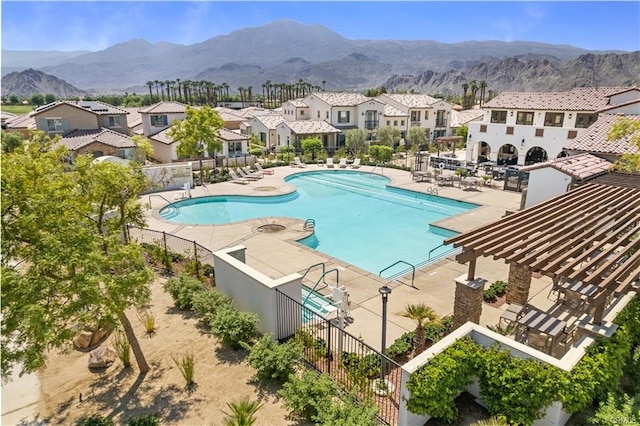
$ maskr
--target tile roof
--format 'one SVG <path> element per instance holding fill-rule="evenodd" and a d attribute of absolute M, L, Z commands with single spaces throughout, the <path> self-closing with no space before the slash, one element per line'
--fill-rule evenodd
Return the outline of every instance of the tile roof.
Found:
<path fill-rule="evenodd" d="M 384 94 L 384 95 L 397 102 L 410 108 L 426 108 L 435 103 L 441 100 L 432 97 L 428 95 L 420 94 Z"/>
<path fill-rule="evenodd" d="M 630 136 L 625 138 L 613 141 L 608 141 L 608 135 L 613 121 L 620 116 L 609 114 L 600 114 L 597 121 L 589 127 L 586 131 L 564 146 L 564 149 L 569 150 L 582 151 L 596 153 L 611 154 L 638 153 L 637 147 L 630 142 Z M 640 116 L 628 115 L 626 117 L 631 119 L 640 121 Z"/>
<path fill-rule="evenodd" d="M 188 105 L 178 102 L 172 102 L 160 102 L 155 104 L 139 110 L 140 113 L 149 114 L 166 114 L 185 113 Z"/>
<path fill-rule="evenodd" d="M 219 138 L 225 141 L 239 141 L 248 140 L 249 136 L 236 132 L 229 130 L 225 128 L 221 128 L 220 130 L 219 128 Z"/>
<path fill-rule="evenodd" d="M 634 99 L 618 104 L 612 105 L 608 105 L 608 106 L 597 111 L 597 112 L 602 113 L 616 109 L 636 104 L 640 104 L 640 99 Z"/>
<path fill-rule="evenodd" d="M 119 115 L 128 113 L 125 109 L 119 108 L 103 102 L 97 101 L 58 101 L 42 106 L 33 111 L 34 116 L 43 112 L 48 111 L 62 105 L 67 105 L 89 111 L 97 115 Z"/>
<path fill-rule="evenodd" d="M 359 93 L 330 92 L 329 92 L 315 92 L 307 96 L 310 97 L 314 96 L 323 101 L 331 106 L 356 106 L 371 99 L 373 99 Z"/>
<path fill-rule="evenodd" d="M 624 87 L 594 87 L 592 88 L 575 88 L 570 91 L 562 92 L 505 92 L 501 93 L 486 103 L 483 107 L 489 109 L 503 108 L 507 109 L 534 110 L 579 111 L 597 111 L 608 106 L 609 96 L 628 90 Z"/>
<path fill-rule="evenodd" d="M 64 144 L 69 150 L 74 151 L 95 142 L 99 142 L 116 148 L 132 148 L 136 146 L 132 139 L 128 136 L 108 129 L 92 129 L 88 130 L 76 130 L 66 134 L 59 140 L 58 144 Z"/>
<path fill-rule="evenodd" d="M 324 121 L 320 120 L 299 120 L 295 121 L 287 121 L 283 123 L 290 128 L 293 133 L 300 134 L 311 134 L 334 133 L 340 133 L 340 130 L 339 130 L 330 124 Z"/>
<path fill-rule="evenodd" d="M 384 116 L 393 117 L 407 117 L 410 115 L 390 105 L 385 104 L 384 108 L 384 112 L 383 114 Z"/>
<path fill-rule="evenodd" d="M 530 171 L 550 167 L 562 172 L 578 180 L 584 180 L 606 174 L 613 164 L 604 159 L 588 153 L 583 153 L 567 157 L 557 158 L 546 162 L 538 163 L 521 168 L 522 171 Z"/>
<path fill-rule="evenodd" d="M 226 122 L 237 121 L 243 121 L 245 117 L 238 115 L 236 111 L 232 112 L 223 111 L 219 111 L 218 113 L 221 118 Z"/>
<path fill-rule="evenodd" d="M 237 114 L 245 118 L 250 118 L 254 117 L 267 115 L 271 115 L 275 110 L 266 109 L 258 107 L 249 107 L 239 110 L 235 110 L 235 114 Z"/>
<path fill-rule="evenodd" d="M 162 143 L 168 145 L 170 145 L 174 143 L 174 138 L 170 137 L 168 133 L 171 128 L 169 127 L 151 136 L 148 138 Z"/>
<path fill-rule="evenodd" d="M 36 129 L 36 122 L 31 113 L 27 113 L 7 120 L 5 123 L 6 128 L 10 130 L 13 129 L 17 130 L 18 129 Z"/>
<path fill-rule="evenodd" d="M 134 127 L 142 124 L 142 120 L 141 115 L 139 112 L 139 108 L 135 107 L 127 107 L 123 109 L 128 112 L 127 123 L 129 128 L 133 128 Z"/>
<path fill-rule="evenodd" d="M 484 115 L 484 111 L 480 110 L 474 110 L 474 109 L 459 111 L 452 109 L 451 116 L 450 127 L 460 127 L 472 121 L 481 120 Z"/>
<path fill-rule="evenodd" d="M 8 119 L 17 117 L 17 115 L 13 113 L 5 111 L 0 111 L 0 118 L 3 120 L 8 120 Z"/>
<path fill-rule="evenodd" d="M 295 100 L 289 100 L 288 103 L 292 104 L 294 107 L 299 108 L 303 108 L 308 107 L 302 100 L 298 99 L 293 99 Z"/>
<path fill-rule="evenodd" d="M 263 125 L 269 129 L 275 129 L 277 125 L 284 121 L 284 117 L 282 115 L 278 115 L 272 114 L 274 115 L 264 115 L 253 117 L 257 120 L 260 121 Z"/>

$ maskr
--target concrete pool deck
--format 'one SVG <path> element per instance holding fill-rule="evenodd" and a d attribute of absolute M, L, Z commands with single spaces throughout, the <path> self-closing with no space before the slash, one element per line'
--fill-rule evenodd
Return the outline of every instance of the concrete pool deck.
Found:
<path fill-rule="evenodd" d="M 303 274 L 312 265 L 324 262 L 327 269 L 337 268 L 339 272 L 339 284 L 346 286 L 351 303 L 351 318 L 346 330 L 376 348 L 380 347 L 382 302 L 377 289 L 386 283 L 394 289 L 388 300 L 387 345 L 406 332 L 415 328 L 413 321 L 397 315 L 407 304 L 423 302 L 430 306 L 440 315 L 452 315 L 455 289 L 454 279 L 467 272 L 467 266 L 457 263 L 450 255 L 416 272 L 414 288 L 410 286 L 410 276 L 392 282 L 295 242 L 309 233 L 302 229 L 302 220 L 283 218 L 263 218 L 226 225 L 187 225 L 172 223 L 160 218 L 158 211 L 182 191 L 177 190 L 158 193 L 165 198 L 145 196 L 140 199 L 151 206 L 147 213 L 148 228 L 169 233 L 189 240 L 193 240 L 213 251 L 240 244 L 246 247 L 246 263 L 266 275 L 275 278 L 296 272 Z M 460 232 L 465 232 L 498 219 L 507 212 L 519 209 L 521 194 L 483 186 L 475 190 L 466 190 L 453 186 L 438 186 L 432 183 L 412 181 L 409 171 L 376 167 L 374 172 L 391 178 L 390 186 L 426 193 L 428 188 L 437 188 L 438 196 L 480 204 L 479 208 L 433 223 L 438 226 Z M 275 173 L 245 185 L 228 182 L 198 186 L 191 191 L 193 197 L 213 195 L 248 195 L 263 196 L 289 193 L 296 189 L 283 180 L 291 174 L 312 171 L 332 170 L 322 166 L 309 165 L 305 168 L 281 167 L 273 169 Z M 509 266 L 502 262 L 479 257 L 475 274 L 491 283 L 497 280 L 507 280 Z M 536 306 L 544 308 L 553 303 L 545 298 L 551 283 L 549 278 L 534 279 L 530 292 Z M 481 324 L 497 324 L 505 306 L 497 308 L 483 303 Z M 271 223 L 283 224 L 287 229 L 276 233 L 259 232 L 258 226 Z M 312 287 L 320 277 L 321 271 L 317 268 L 310 272 L 304 280 L 305 285 Z M 363 165 L 357 171 L 370 172 L 375 168 Z M 333 285 L 336 277 L 332 274 L 325 279 Z M 380 265 L 381 270 L 390 265 Z M 379 226 L 394 226 L 390 223 Z M 398 261 L 403 258 L 399 252 Z"/>

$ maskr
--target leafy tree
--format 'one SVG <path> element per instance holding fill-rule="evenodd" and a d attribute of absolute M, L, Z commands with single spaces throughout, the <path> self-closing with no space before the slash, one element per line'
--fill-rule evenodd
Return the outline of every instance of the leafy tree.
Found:
<path fill-rule="evenodd" d="M 126 224 L 144 225 L 142 210 L 137 201 L 137 193 L 147 183 L 140 170 L 107 162 L 93 164 L 89 155 L 76 158 L 76 170 L 70 170 L 66 162 L 69 152 L 63 147 L 51 148 L 51 139 L 39 133 L 22 147 L 3 156 L 3 171 L 1 179 L 2 216 L 1 303 L 3 320 L 1 324 L 2 376 L 9 375 L 16 364 L 22 364 L 22 372 L 33 372 L 45 364 L 47 351 L 52 348 L 69 349 L 77 326 L 115 325 L 119 321 L 131 345 L 141 373 L 149 369 L 124 309 L 144 303 L 149 299 L 148 283 L 152 276 L 144 261 L 140 247 L 128 241 Z"/>
<path fill-rule="evenodd" d="M 2 153 L 8 153 L 12 152 L 23 144 L 23 138 L 21 134 L 13 132 L 2 131 L 0 136 L 2 148 Z"/>
<path fill-rule="evenodd" d="M 9 98 L 9 100 L 10 104 L 15 105 L 16 105 L 20 102 L 18 97 L 15 95 L 11 95 Z"/>
<path fill-rule="evenodd" d="M 622 140 L 628 140 L 631 145 L 636 147 L 637 149 L 635 153 L 627 153 L 623 155 L 617 167 L 628 172 L 640 172 L 640 120 L 636 120 L 628 117 L 618 117 L 613 123 L 607 139 L 611 141 Z"/>
<path fill-rule="evenodd" d="M 56 96 L 52 94 L 45 94 L 44 99 L 45 104 L 47 104 L 52 103 L 56 101 Z"/>
<path fill-rule="evenodd" d="M 428 141 L 428 136 L 425 129 L 421 127 L 416 126 L 409 128 L 408 134 L 408 138 L 411 144 L 418 146 L 426 145 Z"/>
<path fill-rule="evenodd" d="M 610 392 L 606 400 L 600 404 L 595 414 L 592 418 L 588 419 L 589 423 L 604 426 L 613 426 L 622 424 L 629 425 L 640 425 L 640 394 L 635 395 L 635 398 L 623 393 L 620 398 Z"/>
<path fill-rule="evenodd" d="M 249 144 L 249 152 L 253 155 L 261 155 L 265 153 L 266 147 L 266 142 L 261 141 L 257 135 L 255 134 L 251 134 Z"/>
<path fill-rule="evenodd" d="M 206 153 L 212 154 L 215 160 L 216 153 L 222 149 L 222 144 L 218 138 L 219 129 L 224 126 L 224 122 L 217 112 L 209 106 L 204 106 L 198 109 L 187 106 L 185 119 L 181 121 L 174 121 L 168 133 L 173 139 L 178 141 L 177 150 L 178 157 L 198 157 L 200 160 L 200 170 L 202 170 L 202 156 Z M 201 172 L 200 176 L 202 185 L 203 174 Z"/>
<path fill-rule="evenodd" d="M 432 308 L 423 303 L 417 304 L 410 304 L 405 307 L 404 311 L 400 312 L 399 315 L 410 319 L 416 322 L 415 339 L 414 349 L 415 351 L 415 355 L 417 355 L 424 351 L 426 346 L 424 328 L 426 324 L 434 324 L 438 323 L 440 319 L 439 317 Z"/>
<path fill-rule="evenodd" d="M 346 132 L 345 139 L 345 144 L 347 148 L 354 156 L 357 156 L 359 152 L 365 152 L 366 146 L 367 131 L 363 129 L 351 129 Z"/>
<path fill-rule="evenodd" d="M 44 104 L 44 97 L 40 94 L 33 94 L 30 99 L 30 103 L 33 105 L 40 106 Z"/>
<path fill-rule="evenodd" d="M 393 154 L 393 150 L 391 147 L 383 145 L 378 145 L 376 144 L 369 147 L 369 154 L 374 161 L 379 162 L 387 162 L 391 160 Z"/>
<path fill-rule="evenodd" d="M 456 136 L 459 136 L 463 138 L 462 140 L 464 143 L 467 139 L 468 133 L 468 127 L 465 125 L 464 125 L 456 129 Z"/>
<path fill-rule="evenodd" d="M 306 153 L 310 151 L 312 156 L 312 160 L 315 160 L 315 153 L 323 150 L 324 146 L 319 136 L 312 137 L 306 138 L 301 140 L 301 146 L 302 150 Z"/>
<path fill-rule="evenodd" d="M 147 159 L 153 157 L 153 148 L 149 140 L 145 136 L 141 135 L 136 135 L 131 138 L 136 146 L 136 149 L 134 155 L 134 160 L 140 163 L 144 164 Z"/>
<path fill-rule="evenodd" d="M 401 134 L 399 130 L 395 128 L 389 126 L 385 126 L 378 129 L 376 133 L 376 139 L 378 143 L 388 146 L 392 146 L 399 141 Z"/>

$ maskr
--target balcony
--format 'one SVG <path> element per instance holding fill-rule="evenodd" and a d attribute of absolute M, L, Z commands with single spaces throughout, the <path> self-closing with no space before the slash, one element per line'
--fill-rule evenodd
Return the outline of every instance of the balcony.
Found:
<path fill-rule="evenodd" d="M 442 119 L 440 120 L 436 120 L 435 128 L 442 127 L 447 127 L 447 121 L 446 119 Z"/>
<path fill-rule="evenodd" d="M 421 126 L 421 121 L 410 121 L 410 125 L 411 127 L 418 126 L 418 127 Z"/>
<path fill-rule="evenodd" d="M 365 120 L 365 129 L 370 130 L 371 130 L 375 129 L 379 127 L 379 120 Z"/>

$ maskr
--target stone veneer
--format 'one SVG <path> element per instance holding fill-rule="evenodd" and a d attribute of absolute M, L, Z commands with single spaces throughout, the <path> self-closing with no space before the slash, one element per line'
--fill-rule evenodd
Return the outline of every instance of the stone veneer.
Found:
<path fill-rule="evenodd" d="M 482 311 L 482 292 L 487 281 L 481 278 L 477 278 L 471 281 L 467 280 L 467 275 L 463 275 L 455 279 L 456 287 L 454 305 L 454 311 L 453 328 L 456 329 L 468 321 L 479 324 L 480 318 Z"/>
<path fill-rule="evenodd" d="M 506 295 L 506 303 L 512 303 L 519 304 L 523 306 L 527 304 L 531 282 L 531 271 L 526 267 L 511 263 L 509 268 L 508 283 Z"/>

